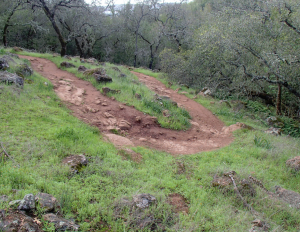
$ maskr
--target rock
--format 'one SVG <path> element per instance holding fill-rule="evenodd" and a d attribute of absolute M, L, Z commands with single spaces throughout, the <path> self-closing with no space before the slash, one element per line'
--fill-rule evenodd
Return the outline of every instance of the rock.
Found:
<path fill-rule="evenodd" d="M 69 60 L 73 60 L 72 59 L 70 56 L 66 55 L 63 57 Z"/>
<path fill-rule="evenodd" d="M 112 78 L 108 76 L 105 74 L 104 75 L 100 74 L 94 74 L 94 76 L 97 82 L 100 83 L 112 82 Z"/>
<path fill-rule="evenodd" d="M 119 106 L 120 110 L 123 110 L 124 108 L 124 106 L 120 105 Z"/>
<path fill-rule="evenodd" d="M 162 98 L 160 99 L 166 100 L 170 100 L 170 96 L 165 95 L 160 97 Z"/>
<path fill-rule="evenodd" d="M 243 123 L 238 122 L 235 124 L 231 125 L 227 127 L 223 127 L 222 130 L 222 132 L 226 134 L 229 133 L 230 133 L 236 130 L 241 129 L 253 130 L 254 128 L 250 126 Z"/>
<path fill-rule="evenodd" d="M 113 118 L 115 117 L 111 114 L 107 112 L 104 112 L 103 115 L 107 118 Z"/>
<path fill-rule="evenodd" d="M 85 66 L 81 65 L 78 67 L 78 71 L 80 72 L 83 72 L 87 70 L 87 68 Z"/>
<path fill-rule="evenodd" d="M 22 200 L 16 200 L 9 202 L 9 207 L 12 208 L 17 208 L 19 205 L 21 201 Z"/>
<path fill-rule="evenodd" d="M 286 165 L 291 168 L 295 170 L 295 171 L 299 171 L 300 169 L 300 156 L 296 156 L 298 157 L 295 157 L 286 161 Z"/>
<path fill-rule="evenodd" d="M 13 47 L 13 50 L 16 52 L 22 52 L 24 50 L 22 48 L 18 47 Z"/>
<path fill-rule="evenodd" d="M 211 96 L 212 94 L 212 93 L 209 89 L 207 90 L 204 92 L 203 91 L 204 96 Z"/>
<path fill-rule="evenodd" d="M 111 69 L 115 70 L 113 71 L 121 72 L 119 68 L 117 67 L 112 67 Z"/>
<path fill-rule="evenodd" d="M 266 119 L 266 121 L 268 124 L 270 126 L 274 127 L 279 128 L 284 126 L 284 124 L 280 118 L 273 116 L 269 117 Z"/>
<path fill-rule="evenodd" d="M 36 223 L 40 223 L 40 222 L 20 212 L 11 210 L 9 211 L 1 210 L 0 213 L 0 231 L 7 232 L 41 232 L 40 226 Z"/>
<path fill-rule="evenodd" d="M 26 64 L 22 64 L 18 66 L 17 69 L 17 74 L 21 76 L 21 77 L 25 77 L 30 76 L 33 74 L 33 70 Z"/>
<path fill-rule="evenodd" d="M 114 90 L 107 87 L 103 87 L 102 90 L 103 94 L 106 95 L 108 93 L 116 94 L 121 92 L 121 90 Z"/>
<path fill-rule="evenodd" d="M 158 123 L 158 121 L 157 117 L 153 116 L 154 117 L 150 117 L 150 118 L 154 123 Z"/>
<path fill-rule="evenodd" d="M 141 99 L 141 95 L 137 93 L 136 92 L 135 97 L 136 99 L 140 100 Z"/>
<path fill-rule="evenodd" d="M 127 76 L 126 74 L 121 73 L 119 76 L 119 77 L 124 78 L 128 77 Z"/>
<path fill-rule="evenodd" d="M 180 94 L 187 94 L 189 93 L 185 91 L 181 91 L 183 92 L 180 92 Z"/>
<path fill-rule="evenodd" d="M 106 134 L 106 135 L 111 142 L 117 146 L 134 146 L 133 142 L 127 138 L 117 135 L 113 134 Z"/>
<path fill-rule="evenodd" d="M 296 192 L 289 190 L 283 188 L 279 186 L 275 186 L 276 192 L 275 192 L 281 200 L 282 200 L 288 203 L 291 207 L 295 208 L 300 209 L 300 194 Z"/>
<path fill-rule="evenodd" d="M 164 117 L 170 117 L 171 116 L 168 110 L 163 110 L 163 112 L 162 112 Z"/>
<path fill-rule="evenodd" d="M 65 158 L 62 162 L 63 163 L 69 165 L 75 172 L 79 172 L 82 168 L 82 167 L 87 165 L 88 163 L 87 159 L 85 155 L 81 154 L 82 155 L 72 155 Z"/>
<path fill-rule="evenodd" d="M 68 62 L 63 61 L 65 62 L 63 62 L 59 65 L 62 67 L 69 68 L 74 67 L 76 66 Z"/>
<path fill-rule="evenodd" d="M 43 219 L 46 221 L 54 224 L 56 230 L 59 231 L 67 231 L 65 230 L 74 231 L 78 231 L 78 230 L 80 226 L 76 224 L 69 220 L 64 219 L 52 213 L 47 214 L 43 215 Z"/>
<path fill-rule="evenodd" d="M 280 128 L 270 127 L 269 129 L 265 131 L 265 133 L 277 136 L 281 135 L 282 131 Z"/>
<path fill-rule="evenodd" d="M 19 76 L 15 74 L 7 72 L 8 71 L 3 71 L 5 72 L 0 72 L 0 83 L 3 82 L 7 83 L 8 84 L 17 84 L 15 85 L 22 88 L 24 84 L 24 80 Z"/>
<path fill-rule="evenodd" d="M 156 198 L 153 196 L 149 194 L 139 194 L 134 196 L 133 197 L 133 201 L 136 206 L 137 207 L 141 209 L 147 208 L 156 201 Z"/>
<path fill-rule="evenodd" d="M 80 59 L 81 64 L 82 63 L 86 63 L 85 59 L 81 58 Z"/>
<path fill-rule="evenodd" d="M 135 122 L 140 123 L 142 120 L 140 116 L 136 116 L 135 118 Z"/>
<path fill-rule="evenodd" d="M 87 63 L 94 64 L 98 62 L 97 59 L 94 58 L 90 58 L 86 60 Z"/>
<path fill-rule="evenodd" d="M 106 129 L 110 132 L 115 134 L 119 134 L 121 130 L 119 127 L 113 126 L 108 126 Z"/>
<path fill-rule="evenodd" d="M 57 53 L 53 53 L 53 55 L 52 53 L 53 57 L 57 57 L 61 55 Z"/>
<path fill-rule="evenodd" d="M 0 70 L 4 70 L 3 71 L 9 68 L 9 64 L 8 63 L 4 58 L 0 58 Z"/>
<path fill-rule="evenodd" d="M 27 211 L 34 210 L 35 208 L 35 198 L 33 194 L 28 194 L 24 196 L 23 201 L 22 199 L 18 207 L 19 210 L 23 210 Z"/>
<path fill-rule="evenodd" d="M 44 212 L 49 212 L 53 211 L 57 212 L 60 208 L 60 207 L 59 203 L 56 198 L 49 194 L 45 193 L 39 193 L 35 196 L 35 200 L 40 207 L 41 208 L 42 208 Z"/>
<path fill-rule="evenodd" d="M 100 104 L 103 106 L 107 106 L 108 104 L 104 102 L 105 103 Z"/>
<path fill-rule="evenodd" d="M 8 196 L 4 195 L 0 196 L 0 202 L 8 202 Z"/>
<path fill-rule="evenodd" d="M 126 120 L 122 120 L 118 123 L 118 127 L 122 130 L 129 130 L 131 128 L 131 124 L 127 121 Z"/>
<path fill-rule="evenodd" d="M 96 104 L 98 105 L 101 104 L 101 100 L 96 100 L 95 103 Z"/>

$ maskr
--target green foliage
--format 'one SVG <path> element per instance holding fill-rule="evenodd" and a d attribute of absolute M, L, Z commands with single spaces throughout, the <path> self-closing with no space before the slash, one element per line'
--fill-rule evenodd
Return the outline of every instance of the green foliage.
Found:
<path fill-rule="evenodd" d="M 270 143 L 267 139 L 260 137 L 259 137 L 255 135 L 254 138 L 254 143 L 257 147 L 261 147 L 266 149 L 270 149 L 271 147 Z"/>

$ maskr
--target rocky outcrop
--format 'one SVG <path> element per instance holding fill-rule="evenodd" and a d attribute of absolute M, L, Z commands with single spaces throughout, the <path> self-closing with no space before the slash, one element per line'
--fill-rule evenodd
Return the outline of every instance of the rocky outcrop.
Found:
<path fill-rule="evenodd" d="M 19 87 L 23 87 L 24 83 L 24 81 L 21 77 L 16 74 L 10 73 L 6 71 L 2 72 L 0 72 L 0 83 L 3 82 L 4 82 L 8 84 L 14 84 Z"/>
<path fill-rule="evenodd" d="M 112 82 L 112 78 L 110 77 L 105 74 L 94 74 L 94 76 L 97 82 L 100 83 Z"/>

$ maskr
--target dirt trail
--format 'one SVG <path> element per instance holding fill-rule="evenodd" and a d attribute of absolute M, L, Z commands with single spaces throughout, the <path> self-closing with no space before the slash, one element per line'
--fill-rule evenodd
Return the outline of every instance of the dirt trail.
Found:
<path fill-rule="evenodd" d="M 191 113 L 192 119 L 191 123 L 192 127 L 187 131 L 177 131 L 161 128 L 150 116 L 146 115 L 132 107 L 126 105 L 103 95 L 89 82 L 79 79 L 74 75 L 65 71 L 58 69 L 55 64 L 45 59 L 19 55 L 20 57 L 28 59 L 31 63 L 34 70 L 51 81 L 57 94 L 66 104 L 72 111 L 73 115 L 85 122 L 98 127 L 103 134 L 113 143 L 117 146 L 143 146 L 152 148 L 170 153 L 174 155 L 183 154 L 191 154 L 216 149 L 230 144 L 233 140 L 231 133 L 224 133 L 224 124 L 208 110 L 201 105 L 183 95 L 179 94 L 175 91 L 167 88 L 160 82 L 154 78 L 140 73 L 134 73 L 137 77 L 151 89 L 161 95 L 168 96 Z M 126 135 L 126 137 L 113 134 L 109 131 L 117 127 L 123 129 Z"/>

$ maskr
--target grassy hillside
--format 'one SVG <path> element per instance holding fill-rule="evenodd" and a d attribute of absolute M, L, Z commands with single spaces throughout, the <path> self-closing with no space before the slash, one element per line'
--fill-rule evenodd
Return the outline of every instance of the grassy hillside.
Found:
<path fill-rule="evenodd" d="M 98 129 L 89 126 L 74 118 L 54 93 L 51 83 L 36 73 L 30 77 L 32 84 L 25 84 L 24 89 L 0 84 L 0 140 L 13 160 L 0 156 L 0 195 L 8 195 L 10 200 L 22 199 L 25 194 L 31 193 L 46 192 L 56 197 L 61 203 L 64 216 L 75 220 L 81 227 L 80 231 L 148 231 L 152 230 L 163 231 L 249 231 L 253 220 L 258 218 L 267 222 L 273 231 L 300 231 L 299 211 L 282 202 L 269 198 L 263 190 L 256 188 L 256 197 L 245 196 L 246 201 L 260 214 L 255 216 L 246 208 L 231 188 L 225 191 L 211 185 L 214 175 L 234 170 L 241 180 L 251 175 L 260 180 L 267 189 L 274 191 L 274 186 L 278 185 L 300 193 L 300 175 L 286 167 L 285 161 L 290 158 L 299 155 L 300 144 L 299 139 L 286 136 L 275 137 L 264 133 L 266 126 L 259 120 L 248 116 L 246 111 L 239 115 L 234 114 L 226 105 L 210 104 L 212 99 L 201 98 L 201 103 L 206 106 L 210 106 L 212 111 L 221 117 L 227 125 L 240 120 L 254 126 L 256 130 L 241 130 L 234 132 L 235 140 L 231 145 L 215 151 L 183 156 L 174 157 L 166 153 L 139 147 L 132 149 L 142 155 L 142 161 L 137 163 L 128 158 L 124 159 L 113 145 L 104 141 Z M 120 200 L 125 197 L 129 199 L 137 193 L 149 193 L 157 197 L 157 203 L 142 212 L 134 212 Z M 89 164 L 77 174 L 73 174 L 68 167 L 62 164 L 62 159 L 71 154 L 84 154 L 89 158 Z M 189 213 L 175 213 L 173 208 L 169 203 L 168 196 L 173 193 L 178 193 L 184 196 L 189 206 Z M 142 229 L 137 218 L 148 219 L 152 222 Z M 44 223 L 44 231 L 53 231 L 52 227 Z M 0 202 L 0 209 L 9 207 L 7 202 Z M 267 141 L 262 144 L 256 141 Z M 14 194 L 13 189 L 19 190 Z"/>

